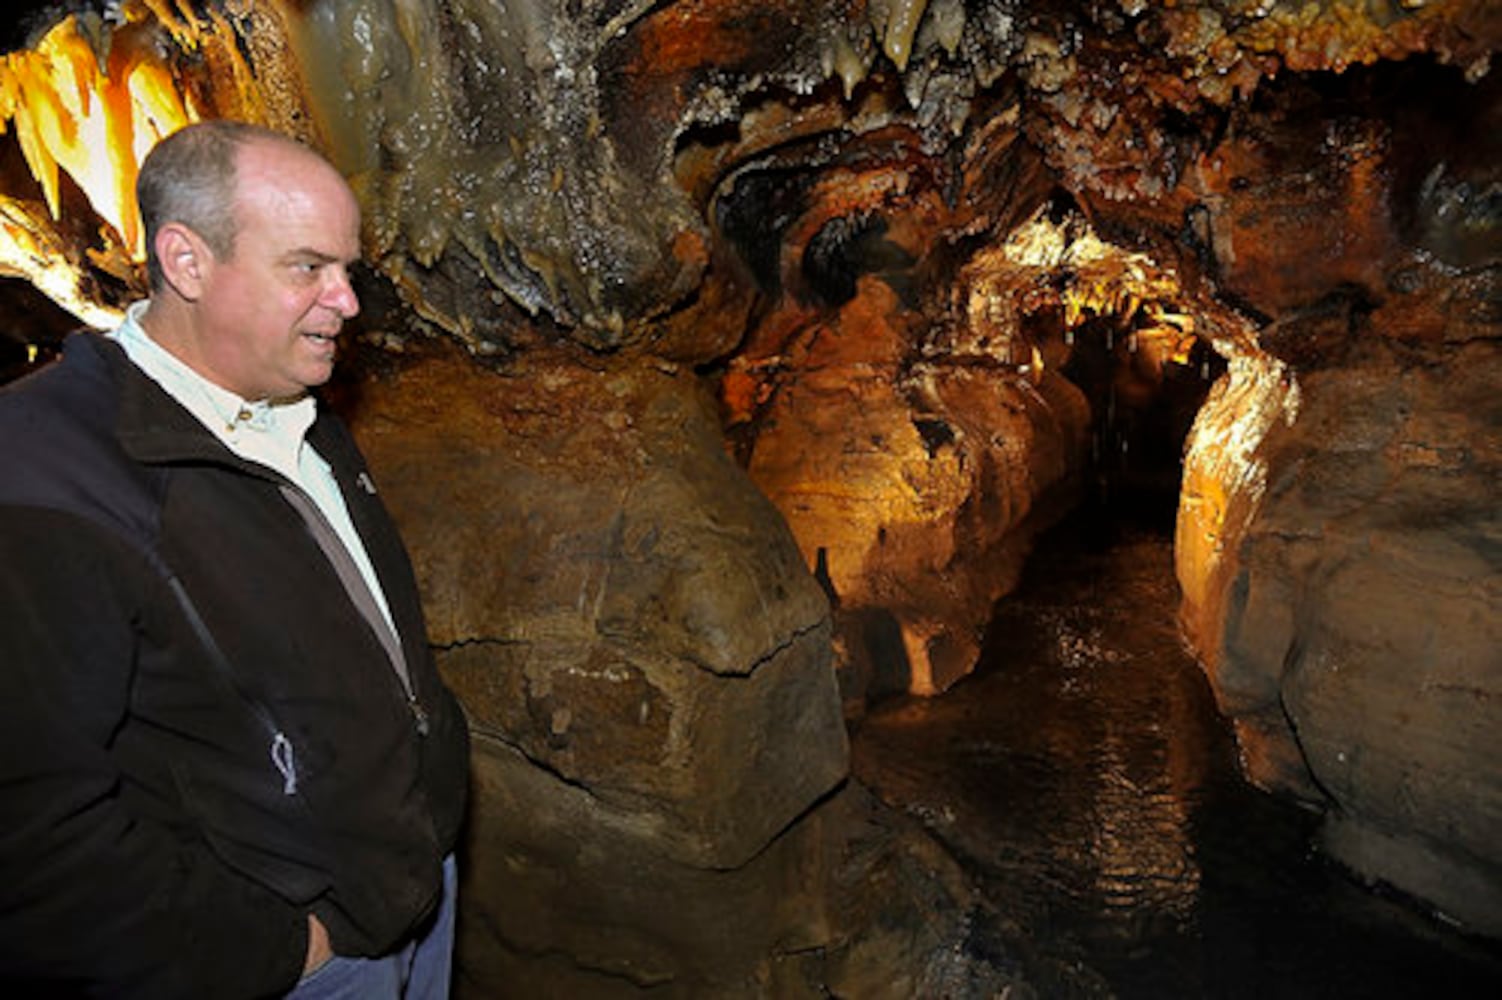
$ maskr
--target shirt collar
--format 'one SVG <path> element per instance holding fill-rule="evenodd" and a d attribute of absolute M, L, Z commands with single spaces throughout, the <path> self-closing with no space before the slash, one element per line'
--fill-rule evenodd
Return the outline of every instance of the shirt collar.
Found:
<path fill-rule="evenodd" d="M 139 320 L 150 303 L 144 300 L 132 304 L 120 325 L 108 335 L 121 344 L 130 359 L 219 438 L 232 446 L 250 435 L 269 435 L 285 447 L 293 447 L 301 442 L 316 417 L 316 402 L 308 394 L 291 401 L 269 400 L 249 401 L 205 378 L 151 338 Z"/>

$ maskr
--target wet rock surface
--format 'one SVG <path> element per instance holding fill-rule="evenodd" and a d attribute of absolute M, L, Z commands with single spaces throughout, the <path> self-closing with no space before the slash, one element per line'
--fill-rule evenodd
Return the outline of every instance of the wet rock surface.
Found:
<path fill-rule="evenodd" d="M 1502 357 L 1490 342 L 1454 349 L 1443 362 L 1409 366 L 1379 347 L 1372 358 L 1306 377 L 1302 418 L 1269 440 L 1273 483 L 1247 540 L 1226 623 L 1226 657 L 1216 682 L 1223 701 L 1242 721 L 1247 745 L 1277 744 L 1261 751 L 1252 775 L 1269 786 L 1294 790 L 1330 808 L 1325 837 L 1331 850 L 1362 871 L 1404 884 L 1477 931 L 1502 936 L 1502 857 L 1497 853 L 1502 787 L 1490 762 L 1502 751 L 1502 640 L 1495 611 L 1502 584 L 1502 543 L 1492 485 L 1500 480 L 1494 433 L 1502 418 L 1494 398 Z"/>
<path fill-rule="evenodd" d="M 692 381 L 655 367 L 543 369 L 497 376 L 446 350 L 406 370 L 401 379 L 362 404 L 357 424 L 414 555 L 441 667 L 467 705 L 473 728 L 505 742 L 566 787 L 586 787 L 603 820 L 653 836 L 688 865 L 738 867 L 844 776 L 847 748 L 830 666 L 827 605 L 815 582 L 804 572 L 782 521 L 717 444 L 715 425 Z"/>
<path fill-rule="evenodd" d="M 885 802 L 919 819 L 982 885 L 984 898 L 1007 913 L 1026 937 L 1003 940 L 1040 996 L 1144 998 L 1491 996 L 1502 984 L 1502 949 L 1457 932 L 1425 908 L 1395 893 L 1370 889 L 1308 845 L 1319 816 L 1256 789 L 1240 776 L 1233 734 L 1199 668 L 1182 645 L 1171 611 L 1176 589 L 1165 527 L 1130 525 L 1114 537 L 1077 517 L 1043 538 L 1018 591 L 999 605 L 978 671 L 939 698 L 896 700 L 873 709 L 852 738 L 853 772 Z"/>

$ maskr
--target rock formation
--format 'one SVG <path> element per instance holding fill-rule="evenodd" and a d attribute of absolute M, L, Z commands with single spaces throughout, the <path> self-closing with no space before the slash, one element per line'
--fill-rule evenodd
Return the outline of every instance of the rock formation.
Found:
<path fill-rule="evenodd" d="M 1359 872 L 1420 894 L 1468 925 L 1496 935 L 1502 926 L 1496 849 L 1499 776 L 1483 763 L 1495 751 L 1499 675 L 1494 610 L 1500 574 L 1495 503 L 1499 410 L 1491 398 L 1498 374 L 1498 257 L 1495 81 L 1466 86 L 1431 69 L 1408 69 L 1351 82 L 1354 108 L 1335 111 L 1295 86 L 1284 100 L 1302 113 L 1266 140 L 1228 142 L 1215 173 L 1204 175 L 1217 197 L 1213 262 L 1222 285 L 1266 313 L 1256 340 L 1271 362 L 1245 381 L 1268 383 L 1265 439 L 1246 449 L 1248 475 L 1231 491 L 1213 470 L 1216 439 L 1232 419 L 1234 387 L 1202 413 L 1180 518 L 1179 561 L 1188 630 L 1240 735 L 1250 776 L 1327 809 L 1327 847 Z M 1432 90 L 1438 100 L 1459 100 L 1442 125 L 1423 126 L 1402 95 L 1412 85 Z M 1223 509 L 1219 536 L 1190 537 L 1215 506 Z M 1339 144 L 1340 157 L 1320 156 L 1318 142 Z M 1423 129 L 1423 149 L 1403 141 Z"/>
<path fill-rule="evenodd" d="M 938 958 L 974 902 L 951 872 L 844 783 L 844 719 L 884 692 L 944 690 L 969 670 L 994 601 L 1006 598 L 1034 533 L 1068 508 L 1165 469 L 1177 480 L 1186 406 L 1177 553 L 1184 628 L 1238 732 L 1251 778 L 1327 812 L 1326 845 L 1354 869 L 1428 899 L 1468 927 L 1502 936 L 1498 471 L 1502 101 L 1491 59 L 1502 44 L 1502 9 L 1486 0 L 1180 0 L 825 0 L 300 2 L 127 0 L 30 33 L 0 71 L 0 111 L 16 141 L 0 159 L 1 265 L 98 323 L 136 292 L 133 221 L 117 204 L 133 149 L 183 119 L 224 114 L 274 123 L 323 148 L 352 178 L 369 218 L 360 379 L 347 402 L 416 553 L 445 670 L 463 694 L 479 739 L 467 954 L 472 977 L 697 995 L 854 991 L 856 970 L 907 968 L 888 988 L 964 980 L 979 993 L 989 972 Z M 895 948 L 872 944 L 890 914 L 851 886 L 884 872 L 896 911 L 941 899 L 944 919 Z"/>

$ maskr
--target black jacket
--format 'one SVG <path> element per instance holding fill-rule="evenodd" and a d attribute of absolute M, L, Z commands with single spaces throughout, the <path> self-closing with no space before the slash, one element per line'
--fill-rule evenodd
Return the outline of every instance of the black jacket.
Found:
<path fill-rule="evenodd" d="M 442 857 L 455 846 L 467 785 L 468 738 L 462 713 L 433 668 L 410 563 L 343 424 L 321 409 L 307 439 L 330 464 L 378 575 L 403 641 L 417 704 L 412 706 L 391 661 L 283 490 L 291 485 L 275 472 L 238 458 L 103 337 L 82 333 L 69 338 L 62 361 L 0 392 L 0 838 L 0 994 L 250 998 L 291 988 L 305 956 L 307 911 L 323 918 L 338 954 L 380 954 L 409 935 L 436 902 Z"/>

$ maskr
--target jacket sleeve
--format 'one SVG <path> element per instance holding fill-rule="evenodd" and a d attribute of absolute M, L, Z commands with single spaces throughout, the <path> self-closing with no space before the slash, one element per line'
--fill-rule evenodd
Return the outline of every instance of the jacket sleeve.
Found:
<path fill-rule="evenodd" d="M 110 751 L 113 739 L 128 716 L 142 595 L 153 582 L 141 556 L 102 529 L 64 514 L 12 509 L 0 510 L 0 672 L 5 688 L 0 706 L 0 994 L 7 980 L 46 996 L 173 997 L 250 997 L 285 991 L 296 981 L 306 948 L 306 917 L 302 911 L 222 864 L 188 826 L 181 831 L 134 813 L 119 793 L 127 780 Z"/>

